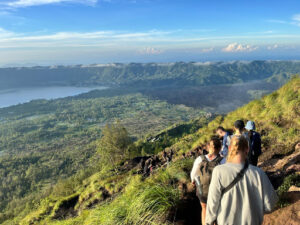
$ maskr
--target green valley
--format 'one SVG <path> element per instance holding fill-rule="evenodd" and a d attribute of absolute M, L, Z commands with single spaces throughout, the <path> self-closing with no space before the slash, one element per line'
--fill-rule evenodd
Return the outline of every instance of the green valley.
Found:
<path fill-rule="evenodd" d="M 218 116 L 212 121 L 200 128 L 190 132 L 185 132 L 172 141 L 166 147 L 168 151 L 172 149 L 175 153 L 175 161 L 168 167 L 159 167 L 149 178 L 143 178 L 138 172 L 138 167 L 117 171 L 107 168 L 100 171 L 95 170 L 87 176 L 80 176 L 80 173 L 56 185 L 46 194 L 42 200 L 28 205 L 23 211 L 3 224 L 108 224 L 180 224 L 181 221 L 186 222 L 193 211 L 188 214 L 183 213 L 185 202 L 191 203 L 194 194 L 190 187 L 189 172 L 193 162 L 191 158 L 183 158 L 183 153 L 187 153 L 195 147 L 205 145 L 217 126 L 221 125 L 228 129 L 232 128 L 235 119 L 254 120 L 257 124 L 258 131 L 262 134 L 263 154 L 260 158 L 259 166 L 267 172 L 278 191 L 281 198 L 278 208 L 291 204 L 286 198 L 286 192 L 290 185 L 299 186 L 299 175 L 295 169 L 288 169 L 290 160 L 295 160 L 297 166 L 300 162 L 296 160 L 299 149 L 295 146 L 299 143 L 300 125 L 300 77 L 294 77 L 293 79 L 277 91 L 260 99 L 255 100 L 225 116 Z M 144 141 L 137 141 L 136 146 L 142 145 Z M 277 168 L 277 174 L 271 169 Z M 130 162 L 129 158 L 125 164 Z M 289 180 L 283 179 L 287 176 Z M 277 175 L 280 170 L 280 176 Z"/>

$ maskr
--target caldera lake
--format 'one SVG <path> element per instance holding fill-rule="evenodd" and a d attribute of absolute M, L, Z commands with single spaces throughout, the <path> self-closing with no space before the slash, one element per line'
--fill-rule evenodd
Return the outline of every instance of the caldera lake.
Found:
<path fill-rule="evenodd" d="M 42 87 L 22 88 L 8 89 L 4 90 L 0 90 L 0 108 L 7 107 L 28 102 L 32 100 L 41 99 L 48 99 L 46 100 L 61 98 L 65 97 L 78 95 L 84 93 L 94 90 L 100 90 L 107 89 L 107 87 L 100 86 L 94 87 L 86 87 L 64 86 L 51 86 L 49 87 Z"/>

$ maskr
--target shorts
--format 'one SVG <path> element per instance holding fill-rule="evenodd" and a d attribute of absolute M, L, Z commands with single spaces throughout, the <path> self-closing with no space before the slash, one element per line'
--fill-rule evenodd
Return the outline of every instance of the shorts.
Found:
<path fill-rule="evenodd" d="M 200 202 L 203 203 L 207 204 L 207 197 L 203 196 L 200 197 Z"/>
<path fill-rule="evenodd" d="M 207 196 L 199 195 L 198 191 L 196 191 L 196 194 L 201 203 L 205 203 L 206 205 L 207 201 Z"/>

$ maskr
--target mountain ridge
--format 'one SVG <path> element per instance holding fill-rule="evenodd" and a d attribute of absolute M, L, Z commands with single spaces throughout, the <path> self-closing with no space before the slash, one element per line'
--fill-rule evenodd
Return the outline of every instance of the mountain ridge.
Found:
<path fill-rule="evenodd" d="M 300 72 L 300 62 L 296 61 L 253 61 L 245 62 L 236 61 L 232 62 L 219 62 L 206 64 L 192 63 L 178 62 L 169 64 L 141 63 L 120 64 L 97 66 L 61 66 L 5 68 L 0 68 L 0 89 L 6 88 L 41 86 L 52 84 L 53 85 L 91 86 L 92 85 L 127 86 L 140 86 L 151 87 L 165 85 L 199 85 L 222 84 L 230 84 L 238 82 L 245 82 L 258 79 L 262 80 L 270 77 L 284 74 L 286 76 Z"/>
<path fill-rule="evenodd" d="M 299 165 L 296 146 L 299 142 L 300 112 L 300 76 L 294 78 L 278 90 L 258 100 L 255 100 L 225 116 L 220 116 L 194 133 L 183 136 L 174 144 L 167 148 L 173 150 L 176 154 L 175 161 L 167 168 L 161 167 L 157 169 L 151 177 L 144 179 L 139 175 L 134 173 L 134 169 L 118 174 L 104 174 L 100 172 L 82 180 L 82 184 L 78 184 L 69 195 L 59 194 L 55 196 L 55 191 L 37 205 L 36 211 L 23 214 L 25 218 L 19 218 L 20 224 L 124 224 L 145 224 L 145 219 L 155 224 L 188 224 L 188 216 L 197 216 L 190 213 L 197 213 L 192 211 L 184 217 L 182 206 L 187 207 L 192 204 L 194 193 L 189 183 L 189 172 L 193 162 L 191 158 L 183 159 L 183 153 L 187 154 L 193 149 L 205 144 L 217 126 L 222 125 L 226 128 L 231 128 L 235 119 L 254 120 L 257 124 L 258 131 L 262 134 L 263 152 L 259 164 L 266 171 L 273 182 L 279 180 L 278 191 L 280 198 L 279 208 L 288 204 L 284 196 L 290 185 L 299 185 L 299 173 L 296 169 L 289 170 L 285 167 L 289 160 L 284 161 L 278 169 L 281 173 L 280 177 L 267 169 L 263 164 L 268 161 L 274 166 L 281 159 L 294 156 L 295 164 Z M 63 192 L 63 185 L 54 189 Z M 68 203 L 72 205 L 69 209 L 65 208 Z"/>

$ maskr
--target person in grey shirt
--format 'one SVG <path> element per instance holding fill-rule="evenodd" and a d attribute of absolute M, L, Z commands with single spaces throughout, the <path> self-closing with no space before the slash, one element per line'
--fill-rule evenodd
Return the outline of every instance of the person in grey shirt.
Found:
<path fill-rule="evenodd" d="M 260 168 L 250 165 L 249 166 L 240 180 L 230 189 L 222 195 L 222 191 L 231 184 L 238 174 L 244 167 L 247 157 L 249 149 L 249 145 L 247 139 L 243 136 L 234 136 L 231 140 L 229 148 L 229 152 L 226 164 L 217 166 L 213 171 L 211 183 L 209 189 L 208 199 L 207 204 L 206 219 L 205 223 L 208 225 L 214 224 L 223 225 L 257 225 L 262 224 L 264 213 L 270 213 L 275 206 L 278 199 L 277 195 L 273 187 L 265 173 Z"/>

